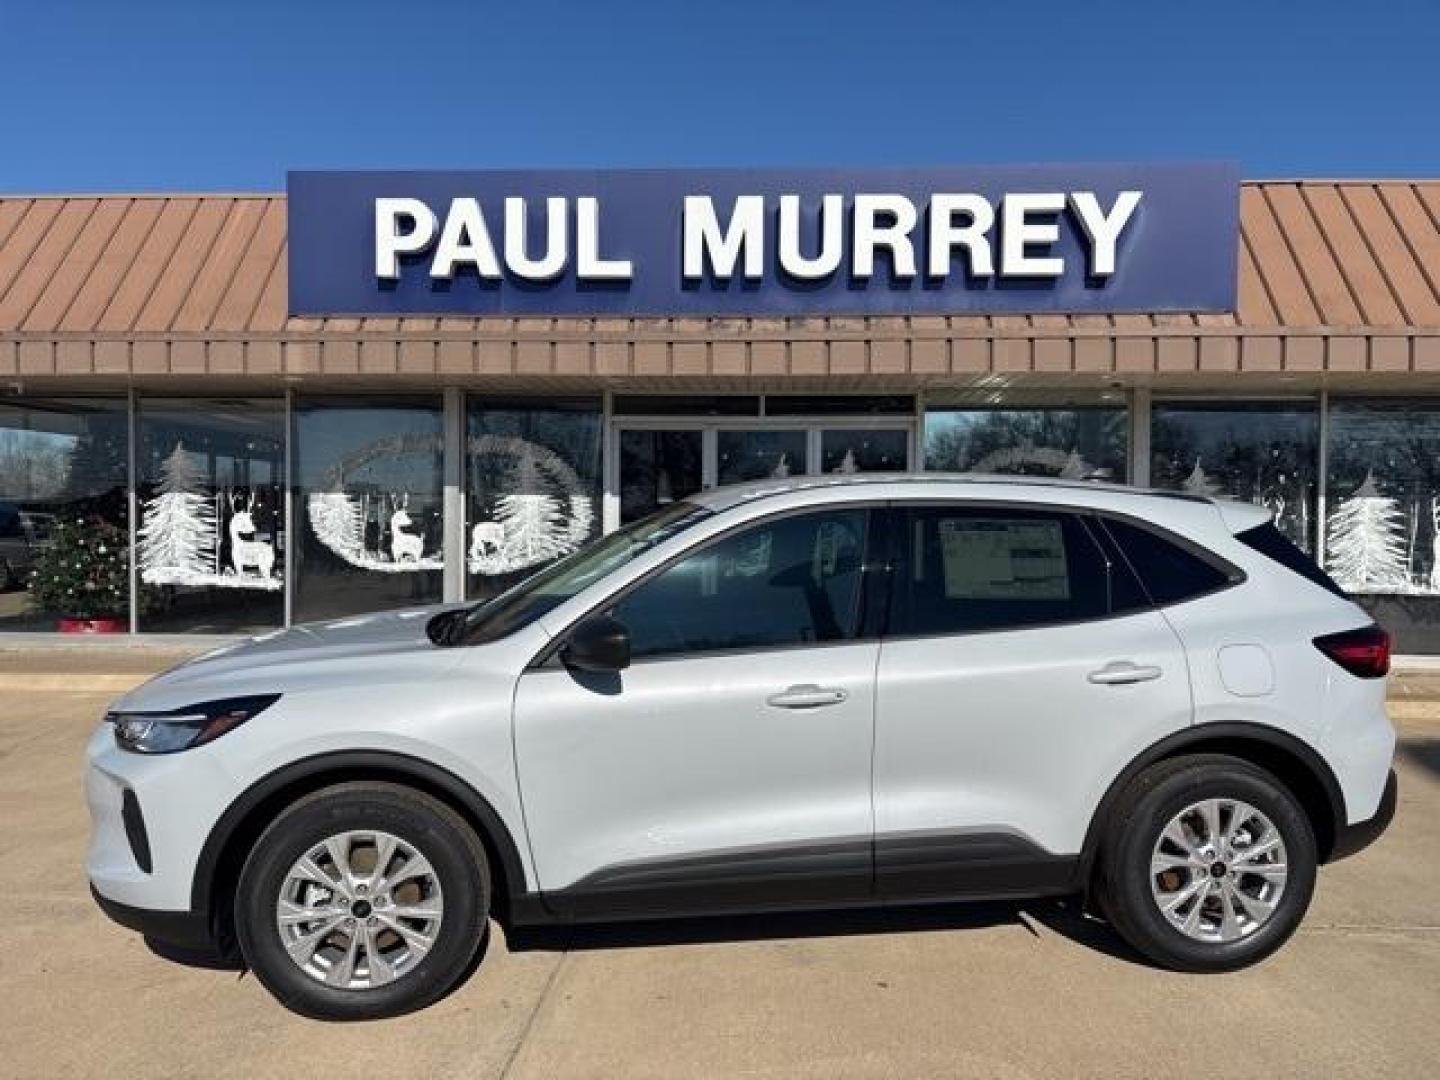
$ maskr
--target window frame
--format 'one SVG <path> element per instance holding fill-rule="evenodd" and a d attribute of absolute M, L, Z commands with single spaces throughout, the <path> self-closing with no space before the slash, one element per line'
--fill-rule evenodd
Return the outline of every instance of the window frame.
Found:
<path fill-rule="evenodd" d="M 869 583 L 878 568 L 875 563 L 876 520 L 886 512 L 888 501 L 883 499 L 849 501 L 787 508 L 744 520 L 692 544 L 644 573 L 635 580 L 608 594 L 569 622 L 526 664 L 525 671 L 565 669 L 559 655 L 577 626 L 593 616 L 603 613 L 683 560 L 696 555 L 749 529 L 762 527 L 787 518 L 837 512 L 861 511 L 865 515 L 856 599 L 857 608 L 853 634 L 840 639 L 789 644 L 713 649 L 635 658 L 631 666 L 730 656 L 846 646 L 881 639 L 869 614 L 874 598 Z"/>

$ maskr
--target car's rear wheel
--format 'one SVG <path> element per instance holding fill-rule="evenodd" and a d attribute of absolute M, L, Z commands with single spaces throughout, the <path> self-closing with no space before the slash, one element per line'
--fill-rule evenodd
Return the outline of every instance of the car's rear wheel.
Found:
<path fill-rule="evenodd" d="M 1208 753 L 1162 762 L 1143 773 L 1127 790 L 1113 819 L 1101 853 L 1100 900 L 1115 929 L 1144 956 L 1168 968 L 1197 972 L 1233 970 L 1259 961 L 1283 944 L 1295 930 L 1308 907 L 1316 877 L 1317 851 L 1313 828 L 1303 808 L 1287 788 L 1270 774 L 1238 758 Z"/>
<path fill-rule="evenodd" d="M 285 810 L 259 838 L 242 871 L 236 901 L 236 926 L 243 957 L 264 985 L 286 1006 L 306 1015 L 328 1019 L 364 1019 L 395 1015 L 426 1006 L 447 992 L 464 975 L 481 944 L 489 905 L 489 881 L 483 848 L 464 820 L 442 803 L 400 785 L 358 782 L 338 785 L 303 798 Z"/>

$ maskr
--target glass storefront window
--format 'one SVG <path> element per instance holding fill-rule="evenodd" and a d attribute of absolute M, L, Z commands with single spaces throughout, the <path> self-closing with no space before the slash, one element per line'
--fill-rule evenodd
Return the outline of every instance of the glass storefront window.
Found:
<path fill-rule="evenodd" d="M 137 525 L 136 554 L 140 595 L 139 627 L 142 631 L 224 633 L 256 631 L 281 626 L 284 616 L 284 400 L 146 399 L 137 405 Z"/>
<path fill-rule="evenodd" d="M 442 398 L 438 395 L 304 396 L 295 401 L 290 435 L 292 536 L 287 537 L 285 404 L 282 398 L 140 398 L 134 415 L 136 611 L 141 632 L 243 633 L 284 625 L 286 576 L 293 581 L 292 620 L 324 619 L 442 600 L 445 543 Z M 1155 486 L 1250 501 L 1270 507 L 1282 531 L 1308 551 L 1321 550 L 1329 573 L 1395 635 L 1397 652 L 1440 653 L 1440 400 L 1350 398 L 1329 403 L 1325 520 L 1318 518 L 1320 417 L 1317 402 L 1158 402 L 1151 413 L 1151 470 Z M 129 431 L 125 397 L 12 398 L 0 402 L 0 630 L 54 630 L 72 619 L 124 630 L 130 614 Z M 604 421 L 597 399 L 470 397 L 464 405 L 464 520 L 453 522 L 468 599 L 484 599 L 600 534 Z M 771 477 L 909 468 L 909 430 L 896 424 L 731 420 L 704 425 L 619 420 L 614 468 L 623 523 L 698 491 L 707 478 L 721 485 Z M 925 417 L 924 466 L 929 469 L 1065 476 L 1124 481 L 1129 450 L 1127 410 L 1110 404 L 998 407 L 935 404 Z"/>
<path fill-rule="evenodd" d="M 104 620 L 107 629 L 128 629 L 128 404 L 124 398 L 104 399 L 34 399 L 0 402 L 0 630 L 55 630 L 63 619 Z"/>
<path fill-rule="evenodd" d="M 1331 399 L 1328 429 L 1327 466 L 1327 516 L 1323 559 L 1328 573 L 1394 634 L 1396 652 L 1440 652 L 1440 402 Z"/>
<path fill-rule="evenodd" d="M 937 409 L 926 412 L 925 468 L 929 470 L 1045 476 L 1123 482 L 1127 479 L 1128 415 L 1124 408 L 1105 407 L 1065 408 L 968 409 Z"/>
<path fill-rule="evenodd" d="M 409 398 L 299 398 L 294 402 L 292 460 L 296 527 L 293 620 L 299 622 L 441 601 L 443 576 L 442 411 L 439 394 Z"/>
<path fill-rule="evenodd" d="M 602 412 L 596 400 L 569 401 L 552 399 L 521 401 L 470 397 L 466 407 L 466 544 L 467 600 L 486 600 L 553 560 L 572 551 L 598 535 L 600 525 Z"/>
<path fill-rule="evenodd" d="M 1155 405 L 1152 414 L 1151 481 L 1157 487 L 1251 502 L 1269 507 L 1280 530 L 1305 551 L 1314 551 L 1318 458 L 1318 409 L 1311 402 L 1270 402 L 1242 403 L 1226 402 Z"/>
<path fill-rule="evenodd" d="M 821 473 L 840 473 L 904 471 L 907 467 L 907 451 L 909 431 L 901 429 L 826 429 L 821 432 Z"/>

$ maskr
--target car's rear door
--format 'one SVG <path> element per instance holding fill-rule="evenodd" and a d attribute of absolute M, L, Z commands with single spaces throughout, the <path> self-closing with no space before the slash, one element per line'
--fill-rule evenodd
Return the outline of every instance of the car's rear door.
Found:
<path fill-rule="evenodd" d="M 537 874 L 549 903 L 579 916 L 752 908 L 861 898 L 871 893 L 873 692 L 878 643 L 860 634 L 869 509 L 843 506 L 787 514 L 744 525 L 684 554 L 602 608 L 628 628 L 634 654 L 630 667 L 611 676 L 574 672 L 552 659 L 523 673 L 515 699 L 516 754 L 524 811 Z"/>
<path fill-rule="evenodd" d="M 891 511 L 891 600 L 878 668 L 875 776 L 877 882 L 883 895 L 957 895 L 1036 891 L 1067 886 L 1094 807 L 1112 779 L 1139 750 L 1191 722 L 1190 682 L 1181 643 L 1092 518 L 1074 509 L 960 502 L 895 506 Z"/>

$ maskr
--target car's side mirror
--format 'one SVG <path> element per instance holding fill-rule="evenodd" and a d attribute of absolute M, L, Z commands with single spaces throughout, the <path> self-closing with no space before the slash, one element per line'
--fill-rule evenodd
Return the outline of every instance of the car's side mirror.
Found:
<path fill-rule="evenodd" d="M 576 626 L 560 652 L 560 658 L 568 667 L 591 672 L 617 672 L 629 666 L 631 659 L 630 637 L 627 628 L 610 615 L 597 615 L 586 619 Z"/>

